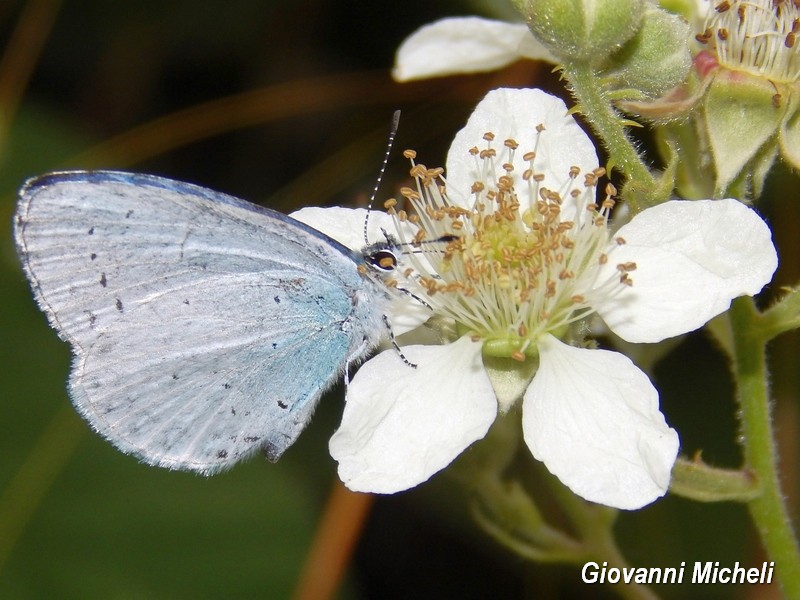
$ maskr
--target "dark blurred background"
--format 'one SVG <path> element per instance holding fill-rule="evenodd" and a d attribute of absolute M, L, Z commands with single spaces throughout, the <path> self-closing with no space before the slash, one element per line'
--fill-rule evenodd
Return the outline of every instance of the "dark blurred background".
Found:
<path fill-rule="evenodd" d="M 70 355 L 34 305 L 9 237 L 16 190 L 26 177 L 58 168 L 116 168 L 150 172 L 207 186 L 288 212 L 305 205 L 363 205 L 372 189 L 382 158 L 393 110 L 403 110 L 399 135 L 380 195 L 385 199 L 407 182 L 407 165 L 399 151 L 412 146 L 428 166 L 443 164 L 448 144 L 483 94 L 493 87 L 537 85 L 567 98 L 550 66 L 522 62 L 496 73 L 400 85 L 392 82 L 389 73 L 397 45 L 418 26 L 443 16 L 475 14 L 513 15 L 503 2 L 481 4 L 455 0 L 350 2 L 273 0 L 231 0 L 219 2 L 5 0 L 0 7 L 0 382 L 0 598 L 290 598 L 336 474 L 326 445 L 343 409 L 341 387 L 326 397 L 309 429 L 278 465 L 256 459 L 211 479 L 144 467 L 95 436 L 71 409 L 65 390 Z M 463 495 L 443 475 L 411 492 L 376 499 L 338 597 L 355 599 L 498 598 L 614 598 L 614 589 L 582 585 L 577 567 L 530 564 L 500 547 L 469 522 Z M 639 512 L 621 515 L 617 526 L 627 558 L 637 566 L 673 566 L 697 560 L 759 564 L 763 559 L 742 505 L 703 505 L 669 497 Z M 712 464 L 738 466 L 735 413 L 725 362 L 702 332 L 682 342 L 654 371 L 667 419 L 681 434 L 684 453 L 700 449 Z M 797 338 L 787 338 L 776 350 L 775 380 L 787 492 L 797 498 Z M 783 283 L 797 281 L 797 180 L 781 169 L 771 181 L 763 210 L 784 228 L 776 234 L 785 256 L 780 275 Z M 771 590 L 724 586 L 660 586 L 656 591 L 668 598 L 768 598 Z"/>

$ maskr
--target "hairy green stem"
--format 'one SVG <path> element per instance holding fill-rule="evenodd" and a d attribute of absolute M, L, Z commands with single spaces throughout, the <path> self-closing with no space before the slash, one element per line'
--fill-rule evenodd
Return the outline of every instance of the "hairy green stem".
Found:
<path fill-rule="evenodd" d="M 780 487 L 778 472 L 778 459 L 773 434 L 767 376 L 766 353 L 766 338 L 758 325 L 760 316 L 750 297 L 743 297 L 735 300 L 729 313 L 732 327 L 734 342 L 734 374 L 736 379 L 738 400 L 741 411 L 741 424 L 746 467 L 755 472 L 762 486 L 762 493 L 748 502 L 749 510 L 770 560 L 775 562 L 775 574 L 787 598 L 800 598 L 800 555 L 789 515 Z"/>
<path fill-rule="evenodd" d="M 674 465 L 669 489 L 670 493 L 701 502 L 711 502 L 730 501 L 747 502 L 760 495 L 762 490 L 757 476 L 747 469 L 735 470 L 716 468 L 706 464 L 698 457 L 690 460 L 680 456 Z"/>
<path fill-rule="evenodd" d="M 637 211 L 656 202 L 660 189 L 658 182 L 653 176 L 626 132 L 625 121 L 615 110 L 598 83 L 599 77 L 588 64 L 571 63 L 563 65 L 563 72 L 578 103 L 578 111 L 584 115 L 596 134 L 600 137 L 609 154 L 610 166 L 619 169 L 628 181 L 626 185 L 626 198 L 633 204 L 632 208 Z"/>

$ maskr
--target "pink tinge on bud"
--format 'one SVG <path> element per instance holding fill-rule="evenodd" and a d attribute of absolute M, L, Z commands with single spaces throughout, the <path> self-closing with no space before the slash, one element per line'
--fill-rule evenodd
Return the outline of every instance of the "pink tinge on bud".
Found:
<path fill-rule="evenodd" d="M 719 67 L 719 63 L 716 56 L 711 51 L 703 50 L 696 55 L 693 60 L 694 66 L 700 77 L 705 80 L 709 73 Z"/>

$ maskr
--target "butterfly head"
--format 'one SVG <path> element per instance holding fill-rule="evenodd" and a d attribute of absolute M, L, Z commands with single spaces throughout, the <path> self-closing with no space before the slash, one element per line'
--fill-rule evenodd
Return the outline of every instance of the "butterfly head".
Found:
<path fill-rule="evenodd" d="M 402 252 L 398 243 L 395 239 L 387 235 L 385 241 L 377 242 L 366 246 L 361 252 L 363 259 L 362 267 L 363 269 L 363 274 L 371 273 L 381 279 L 385 280 L 390 277 L 396 270 L 400 261 L 399 257 Z"/>

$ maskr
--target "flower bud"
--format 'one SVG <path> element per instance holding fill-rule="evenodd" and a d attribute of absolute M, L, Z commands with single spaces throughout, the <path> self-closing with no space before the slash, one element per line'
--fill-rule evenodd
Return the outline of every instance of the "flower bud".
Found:
<path fill-rule="evenodd" d="M 689 72 L 693 61 L 688 46 L 690 35 L 690 27 L 682 18 L 653 6 L 645 11 L 641 26 L 635 36 L 612 58 L 613 72 L 626 86 L 639 90 L 649 96 L 658 96 L 682 83 Z"/>
<path fill-rule="evenodd" d="M 535 37 L 557 56 L 565 61 L 578 61 L 593 62 L 604 60 L 634 36 L 638 29 L 645 6 L 645 0 L 578 0 L 566 2 L 562 0 L 513 0 L 516 7 L 523 15 Z"/>

